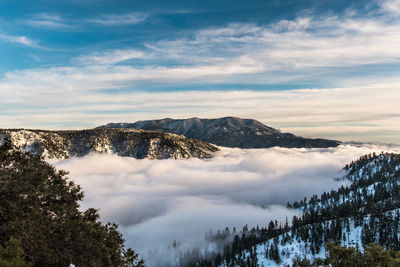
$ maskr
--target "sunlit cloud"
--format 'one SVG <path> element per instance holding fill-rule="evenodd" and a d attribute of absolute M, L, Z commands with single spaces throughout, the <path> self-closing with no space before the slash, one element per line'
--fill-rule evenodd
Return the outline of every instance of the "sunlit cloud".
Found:
<path fill-rule="evenodd" d="M 400 130 L 400 115 L 398 111 L 398 104 L 400 100 L 400 83 L 386 84 L 379 84 L 363 87 L 278 91 L 208 91 L 170 92 L 137 92 L 116 94 L 107 94 L 81 91 L 79 80 L 71 80 L 58 90 L 55 86 L 53 91 L 46 94 L 39 94 L 40 86 L 31 83 L 31 90 L 21 95 L 17 93 L 18 87 L 9 85 L 8 91 L 1 90 L 0 104 L 7 110 L 0 115 L 0 122 L 4 122 L 2 127 L 24 127 L 31 128 L 37 125 L 47 125 L 51 128 L 88 128 L 111 122 L 132 122 L 144 119 L 155 119 L 164 117 L 181 118 L 193 117 L 214 118 L 224 116 L 234 116 L 257 119 L 268 125 L 301 135 L 315 137 L 323 137 L 351 141 L 365 141 L 398 142 L 398 134 Z M 17 103 L 25 102 L 27 106 L 22 110 Z M 25 108 L 29 109 L 30 113 L 28 122 Z M 5 123 L 10 117 L 14 118 L 11 122 Z M 98 77 L 100 83 L 104 77 Z"/>

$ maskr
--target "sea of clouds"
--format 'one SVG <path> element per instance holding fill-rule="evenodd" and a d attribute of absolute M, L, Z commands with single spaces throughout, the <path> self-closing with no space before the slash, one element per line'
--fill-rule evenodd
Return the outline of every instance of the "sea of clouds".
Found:
<path fill-rule="evenodd" d="M 203 239 L 207 230 L 222 230 L 226 227 L 241 229 L 244 225 L 255 226 L 265 226 L 272 219 L 284 222 L 286 217 L 290 220 L 293 215 L 299 215 L 298 211 L 286 208 L 286 203 L 295 201 L 336 188 L 347 182 L 341 179 L 344 175 L 343 167 L 348 163 L 367 153 L 384 151 L 400 152 L 400 146 L 366 145 L 345 144 L 336 148 L 318 149 L 293 149 L 281 148 L 259 149 L 242 149 L 222 148 L 212 159 L 202 160 L 193 158 L 188 160 L 141 160 L 113 155 L 91 154 L 82 158 L 75 158 L 52 162 L 56 167 L 70 172 L 69 177 L 83 187 L 86 199 L 81 203 L 82 209 L 93 207 L 100 208 L 101 220 L 118 222 L 128 246 L 134 248 L 148 261 L 152 260 L 147 254 L 149 250 L 163 251 L 176 240 L 187 247 Z"/>

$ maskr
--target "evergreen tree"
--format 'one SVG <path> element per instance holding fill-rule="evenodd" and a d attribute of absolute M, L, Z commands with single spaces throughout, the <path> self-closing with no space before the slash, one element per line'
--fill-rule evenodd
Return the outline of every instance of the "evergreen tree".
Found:
<path fill-rule="evenodd" d="M 80 266 L 145 266 L 142 260 L 138 260 L 137 254 L 132 250 L 124 248 L 124 241 L 121 234 L 117 230 L 117 225 L 112 223 L 104 224 L 100 222 L 97 210 L 89 209 L 83 212 L 79 211 L 79 202 L 84 198 L 80 187 L 66 177 L 66 172 L 57 170 L 38 156 L 17 151 L 6 142 L 0 149 L 0 262 L 3 267 L 9 264 L 16 266 L 67 266 L 71 263 Z"/>

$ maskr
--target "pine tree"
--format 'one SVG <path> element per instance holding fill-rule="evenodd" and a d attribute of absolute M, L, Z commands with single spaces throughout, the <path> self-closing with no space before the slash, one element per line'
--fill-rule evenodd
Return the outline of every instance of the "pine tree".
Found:
<path fill-rule="evenodd" d="M 25 266 L 24 264 L 39 266 L 68 266 L 71 262 L 78 266 L 144 266 L 143 261 L 139 261 L 136 252 L 124 249 L 124 241 L 117 229 L 117 225 L 112 223 L 102 224 L 99 220 L 99 215 L 97 210 L 91 208 L 83 212 L 79 210 L 79 202 L 84 198 L 80 187 L 66 177 L 67 173 L 63 171 L 59 171 L 39 157 L 28 153 L 23 153 L 14 149 L 7 143 L 0 147 L 0 252 L 2 261 L 15 262 L 23 258 L 23 262 L 15 266 Z"/>

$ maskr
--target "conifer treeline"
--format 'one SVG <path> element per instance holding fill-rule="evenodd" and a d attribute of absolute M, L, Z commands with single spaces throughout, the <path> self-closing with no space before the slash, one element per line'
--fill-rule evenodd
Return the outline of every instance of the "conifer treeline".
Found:
<path fill-rule="evenodd" d="M 400 213 L 400 154 L 382 153 L 378 155 L 374 153 L 366 155 L 344 167 L 347 172 L 346 178 L 352 182 L 348 187 L 343 186 L 336 190 L 324 193 L 320 196 L 314 195 L 308 201 L 305 197 L 302 201 L 287 204 L 288 208 L 298 209 L 302 210 L 302 216 L 293 216 L 290 227 L 287 221 L 283 226 L 276 221 L 271 221 L 266 228 L 250 228 L 244 227 L 242 231 L 234 234 L 224 242 L 220 242 L 218 253 L 200 254 L 189 266 L 218 266 L 222 264 L 226 266 L 258 266 L 257 258 L 255 249 L 257 244 L 265 244 L 265 257 L 278 263 L 290 252 L 280 249 L 289 242 L 296 240 L 304 242 L 310 254 L 315 255 L 328 243 L 353 247 L 358 254 L 364 251 L 370 243 L 378 244 L 387 250 L 400 251 L 399 233 Z M 358 227 L 362 227 L 361 239 L 354 243 L 348 242 L 351 231 Z"/>

